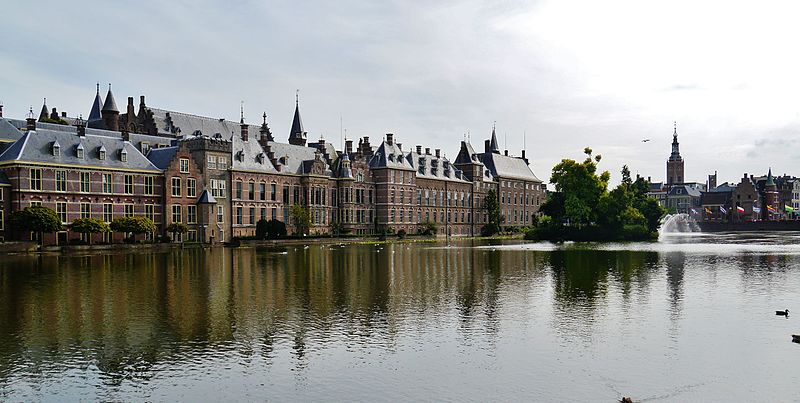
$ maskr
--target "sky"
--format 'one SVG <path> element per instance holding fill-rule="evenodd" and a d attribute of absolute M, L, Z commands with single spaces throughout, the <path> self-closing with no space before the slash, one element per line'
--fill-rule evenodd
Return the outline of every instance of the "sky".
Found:
<path fill-rule="evenodd" d="M 287 140 L 298 89 L 302 119 L 310 142 L 322 137 L 340 147 L 343 132 L 349 139 L 369 136 L 373 145 L 389 132 L 408 150 L 420 143 L 455 159 L 460 141 L 467 137 L 479 151 L 495 123 L 500 147 L 518 156 L 524 144 L 534 174 L 548 182 L 552 167 L 563 158 L 581 159 L 584 146 L 603 156 L 600 168 L 612 172 L 612 184 L 619 181 L 621 165 L 655 181 L 663 181 L 675 122 L 687 181 L 705 182 L 708 174 L 719 171 L 719 183 L 738 180 L 744 173 L 800 175 L 800 117 L 798 113 L 800 58 L 795 39 L 800 38 L 800 3 L 789 1 L 751 2 L 722 1 L 411 1 L 137 1 L 132 2 L 76 1 L 9 2 L 4 5 L 0 36 L 0 96 L 6 117 L 23 118 L 31 106 L 37 114 L 45 97 L 49 107 L 87 117 L 98 81 L 104 94 L 109 82 L 121 110 L 129 97 L 146 96 L 148 106 L 237 121 L 243 101 L 246 121 L 258 124 L 264 111 L 275 137 Z"/>

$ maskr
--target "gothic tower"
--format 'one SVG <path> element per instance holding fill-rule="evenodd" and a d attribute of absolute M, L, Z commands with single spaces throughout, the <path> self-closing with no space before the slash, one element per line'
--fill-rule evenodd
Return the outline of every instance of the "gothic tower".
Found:
<path fill-rule="evenodd" d="M 675 122 L 673 137 L 672 151 L 667 163 L 667 175 L 666 182 L 668 186 L 678 184 L 684 183 L 684 162 L 679 152 L 679 145 L 677 137 L 677 126 Z"/>
<path fill-rule="evenodd" d="M 296 108 L 294 114 L 293 122 L 289 138 L 289 143 L 293 145 L 305 146 L 306 144 L 307 132 L 304 131 L 299 111 L 299 97 L 300 96 L 296 95 Z"/>

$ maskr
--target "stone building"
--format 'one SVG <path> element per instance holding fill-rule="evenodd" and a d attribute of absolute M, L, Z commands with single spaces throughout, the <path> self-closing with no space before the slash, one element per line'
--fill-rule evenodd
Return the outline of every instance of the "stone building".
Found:
<path fill-rule="evenodd" d="M 666 183 L 668 187 L 677 184 L 684 183 L 685 179 L 684 174 L 684 162 L 680 154 L 677 133 L 677 127 L 675 123 L 672 145 L 672 152 L 667 162 Z"/>

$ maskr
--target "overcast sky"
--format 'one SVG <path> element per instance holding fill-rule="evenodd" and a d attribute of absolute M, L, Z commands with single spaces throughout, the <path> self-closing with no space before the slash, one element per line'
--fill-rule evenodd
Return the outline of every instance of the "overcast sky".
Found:
<path fill-rule="evenodd" d="M 721 181 L 737 181 L 744 172 L 800 175 L 799 129 L 800 59 L 796 44 L 800 34 L 798 2 L 602 1 L 461 1 L 457 2 L 371 1 L 138 1 L 128 2 L 15 1 L 4 4 L 0 36 L 0 95 L 6 116 L 22 119 L 31 105 L 38 114 L 42 100 L 72 115 L 88 115 L 98 80 L 104 91 L 109 81 L 121 110 L 129 96 L 145 95 L 150 106 L 206 116 L 238 119 L 240 101 L 244 101 L 246 121 L 258 123 L 264 110 L 276 138 L 287 139 L 294 106 L 295 89 L 300 89 L 301 113 L 311 141 L 322 136 L 340 146 L 340 117 L 349 138 L 368 136 L 377 144 L 384 133 L 392 132 L 407 150 L 417 144 L 440 149 L 453 159 L 466 133 L 478 150 L 496 122 L 500 146 L 519 156 L 524 134 L 533 171 L 547 182 L 552 166 L 563 158 L 579 158 L 586 145 L 604 156 L 601 167 L 611 171 L 617 183 L 621 165 L 628 164 L 633 172 L 662 181 L 676 120 L 687 179 L 704 182 L 708 173 L 719 171 Z"/>

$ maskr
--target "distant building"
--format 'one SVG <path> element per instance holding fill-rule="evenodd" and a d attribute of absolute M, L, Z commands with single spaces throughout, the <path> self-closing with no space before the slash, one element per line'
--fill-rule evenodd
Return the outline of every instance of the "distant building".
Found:
<path fill-rule="evenodd" d="M 684 183 L 684 162 L 680 154 L 677 133 L 677 126 L 675 123 L 673 137 L 671 154 L 667 162 L 666 183 L 668 187 L 677 184 Z"/>

